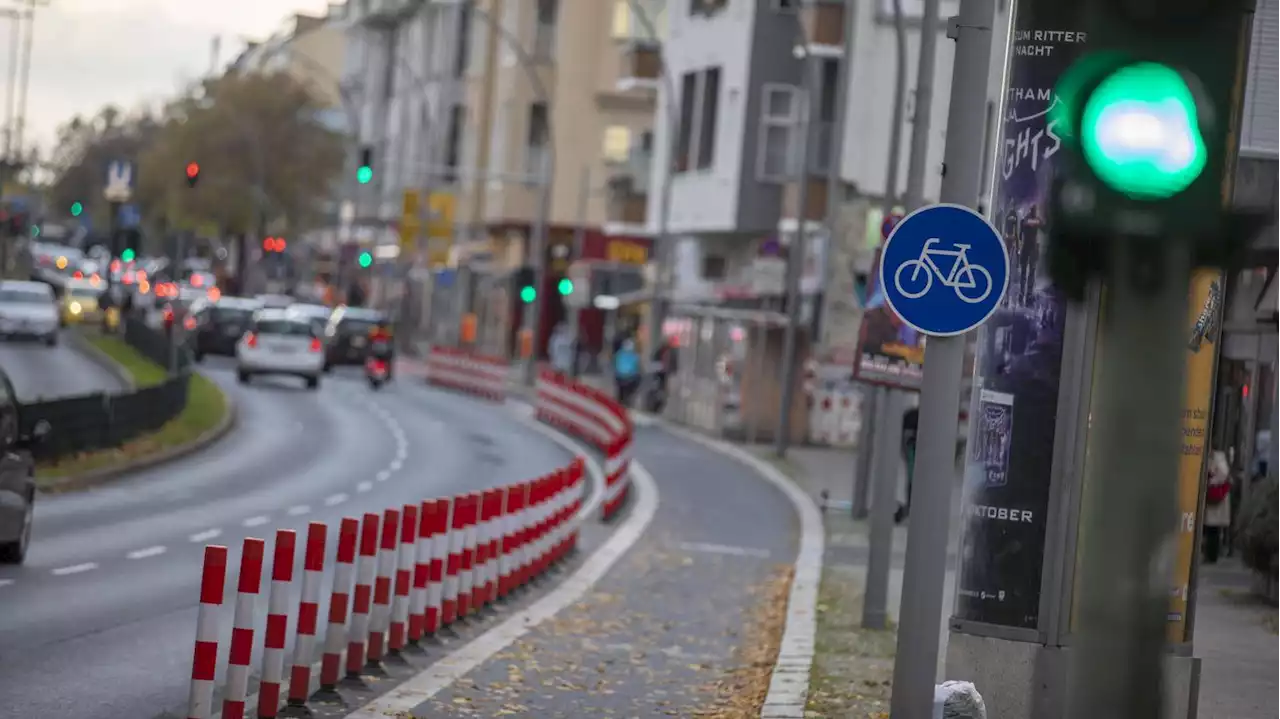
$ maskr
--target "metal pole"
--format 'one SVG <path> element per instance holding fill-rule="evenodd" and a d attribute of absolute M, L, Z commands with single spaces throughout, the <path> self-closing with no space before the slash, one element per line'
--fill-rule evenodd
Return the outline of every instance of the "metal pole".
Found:
<path fill-rule="evenodd" d="M 16 138 L 14 144 L 14 151 L 21 156 L 26 122 L 26 113 L 33 45 L 34 27 L 36 0 L 28 0 L 27 27 L 22 50 L 23 55 L 22 59 L 21 80 L 18 104 L 18 116 L 16 120 Z"/>
<path fill-rule="evenodd" d="M 1176 474 L 1179 460 L 1181 395 L 1169 388 L 1182 386 L 1185 363 L 1185 323 L 1191 267 L 1188 245 L 1154 238 L 1145 242 L 1114 240 L 1099 342 L 1109 350 L 1098 371 L 1095 473 L 1107 491 L 1087 493 L 1080 532 L 1080 584 L 1077 643 L 1073 652 L 1067 705 L 1069 717 L 1096 719 L 1156 719 L 1161 715 L 1163 695 L 1161 686 L 1171 561 L 1161 560 L 1175 540 L 1176 496 L 1168 480 Z"/>
<path fill-rule="evenodd" d="M 23 14 L 17 10 L 5 11 L 4 16 L 10 19 L 10 42 L 9 75 L 6 87 L 5 106 L 5 133 L 4 160 L 13 160 L 14 148 L 13 144 L 16 118 L 15 96 L 19 64 L 19 52 Z"/>
<path fill-rule="evenodd" d="M 930 719 L 933 715 L 933 688 L 937 679 L 955 470 L 955 443 L 958 432 L 958 404 L 967 340 L 962 336 L 928 338 L 920 400 L 912 531 L 908 535 L 890 714 L 897 719 Z M 944 164 L 948 169 L 941 182 L 941 201 L 974 207 L 981 187 L 983 137 L 995 5 L 994 0 L 961 0 L 958 17 L 950 19 L 948 36 L 956 41 L 951 87 Z M 908 201 L 912 210 L 922 202 L 923 173 L 938 21 L 938 0 L 927 0 L 923 19 L 916 122 L 913 131 L 912 172 L 908 179 Z"/>
<path fill-rule="evenodd" d="M 582 260 L 585 247 L 585 236 L 591 190 L 591 174 L 589 165 L 584 165 L 581 172 L 577 213 L 577 223 L 574 229 L 572 253 L 573 262 Z M 573 359 L 571 365 L 571 374 L 577 377 L 579 362 L 579 341 L 581 308 L 576 299 L 570 311 L 570 323 L 573 352 Z M 579 292 L 579 288 L 574 288 L 574 292 Z"/>
<path fill-rule="evenodd" d="M 898 469 L 896 440 L 893 432 L 878 431 L 875 435 L 878 445 L 867 454 L 874 454 L 873 476 L 875 483 L 869 535 L 869 552 L 863 603 L 862 626 L 869 629 L 885 629 L 888 625 L 888 588 L 892 554 L 894 516 L 897 500 Z M 904 396 L 902 392 L 892 392 L 884 387 L 873 387 L 871 391 L 877 411 L 874 423 L 883 428 L 895 424 L 894 417 L 901 414 Z"/>
<path fill-rule="evenodd" d="M 553 164 L 550 151 L 543 156 L 540 183 L 538 212 L 530 239 L 530 262 L 533 273 L 536 296 L 523 315 L 525 329 L 531 333 L 532 346 L 523 368 L 525 385 L 533 386 L 537 378 L 538 340 L 541 318 L 541 305 L 546 301 L 544 287 L 546 272 L 546 235 L 552 200 Z"/>
<path fill-rule="evenodd" d="M 803 83 L 800 93 L 801 97 L 800 137 L 792 146 L 796 148 L 799 160 L 797 167 L 799 186 L 797 190 L 796 228 L 787 252 L 786 295 L 787 324 L 784 331 L 784 342 L 781 373 L 781 400 L 774 450 L 777 457 L 784 457 L 790 442 L 792 407 L 797 359 L 797 336 L 799 328 L 802 299 L 799 284 L 806 250 L 807 208 L 809 181 L 809 141 L 813 128 L 811 78 L 812 68 L 807 50 L 802 65 Z"/>

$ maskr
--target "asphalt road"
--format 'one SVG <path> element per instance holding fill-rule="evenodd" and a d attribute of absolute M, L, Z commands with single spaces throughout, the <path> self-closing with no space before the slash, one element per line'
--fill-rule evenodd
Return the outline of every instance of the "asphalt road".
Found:
<path fill-rule="evenodd" d="M 38 500 L 32 549 L 25 567 L 0 567 L 0 719 L 43 717 L 66 719 L 149 718 L 184 706 L 189 678 L 202 548 L 208 542 L 231 547 L 227 601 L 233 596 L 241 540 L 248 535 L 271 539 L 277 527 L 300 530 L 298 562 L 306 523 L 316 519 L 333 525 L 340 517 L 533 476 L 568 461 L 568 453 L 508 415 L 465 398 L 435 392 L 406 377 L 375 394 L 357 374 L 339 372 L 325 380 L 318 392 L 307 392 L 296 381 L 263 379 L 246 388 L 237 385 L 225 362 L 209 359 L 209 375 L 230 393 L 239 408 L 239 424 L 226 439 L 196 456 L 87 493 L 42 497 Z M 228 602 L 219 668 L 224 667 L 231 619 Z M 329 554 L 336 552 L 336 536 L 330 531 Z M 258 602 L 259 615 L 265 615 L 266 596 Z"/>
<path fill-rule="evenodd" d="M 48 347 L 43 342 L 19 340 L 0 340 L 0 366 L 9 376 L 21 401 L 28 401 L 122 389 L 118 379 L 96 362 L 76 350 L 64 335 L 56 347 Z"/>

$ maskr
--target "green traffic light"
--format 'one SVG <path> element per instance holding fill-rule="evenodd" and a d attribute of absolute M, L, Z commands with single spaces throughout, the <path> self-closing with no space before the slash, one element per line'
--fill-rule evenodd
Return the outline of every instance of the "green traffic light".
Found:
<path fill-rule="evenodd" d="M 1143 62 L 1126 66 L 1110 74 L 1097 85 L 1084 104 L 1080 127 L 1080 146 L 1086 160 L 1099 179 L 1114 189 L 1136 199 L 1166 199 L 1183 191 L 1198 178 L 1206 166 L 1207 150 L 1200 127 L 1195 94 L 1181 73 L 1170 67 L 1155 63 Z"/>
<path fill-rule="evenodd" d="M 561 278 L 558 283 L 558 290 L 560 294 L 566 296 L 572 294 L 574 287 L 572 280 L 568 278 Z"/>
<path fill-rule="evenodd" d="M 372 180 L 373 174 L 372 168 L 366 165 L 359 168 L 357 172 L 357 179 L 360 184 L 367 184 Z"/>
<path fill-rule="evenodd" d="M 373 259 L 371 253 L 367 252 L 363 252 L 359 257 L 359 263 L 362 268 L 367 268 L 371 266 Z"/>
<path fill-rule="evenodd" d="M 523 303 L 532 303 L 536 298 L 537 294 L 534 287 L 526 285 L 520 290 L 520 297 Z"/>
<path fill-rule="evenodd" d="M 121 254 L 121 259 L 126 262 L 130 262 L 134 260 L 136 255 L 133 249 L 125 249 Z"/>
<path fill-rule="evenodd" d="M 78 202 L 74 202 L 71 206 L 70 210 L 72 217 L 79 217 L 83 212 L 83 207 L 82 203 Z"/>

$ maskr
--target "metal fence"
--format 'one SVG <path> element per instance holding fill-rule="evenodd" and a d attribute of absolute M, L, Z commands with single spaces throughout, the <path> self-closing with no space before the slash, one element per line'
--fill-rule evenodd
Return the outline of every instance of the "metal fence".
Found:
<path fill-rule="evenodd" d="M 25 403 L 20 405 L 21 431 L 28 434 L 42 420 L 48 423 L 50 430 L 46 440 L 34 452 L 36 460 L 56 462 L 82 453 L 120 447 L 145 434 L 156 431 L 183 411 L 187 403 L 189 376 L 185 352 L 181 351 L 180 371 L 160 384 L 128 391 L 112 393 L 103 392 Z M 124 340 L 141 353 L 159 364 L 169 364 L 169 341 L 162 332 L 148 327 L 142 321 L 129 319 L 125 324 Z"/>

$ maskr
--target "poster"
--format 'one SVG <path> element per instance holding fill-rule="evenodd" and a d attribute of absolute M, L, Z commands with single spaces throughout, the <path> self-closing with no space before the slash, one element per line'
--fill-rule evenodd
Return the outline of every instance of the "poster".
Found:
<path fill-rule="evenodd" d="M 1020 3 L 1014 23 L 992 203 L 992 223 L 1002 234 L 1011 260 L 1008 293 L 993 316 L 978 332 L 978 362 L 975 373 L 978 421 L 970 423 L 970 438 L 965 463 L 963 524 L 954 618 L 1022 629 L 1037 629 L 1064 333 L 1066 300 L 1048 282 L 1044 259 L 1047 237 L 1045 218 L 1053 168 L 1063 144 L 1048 114 L 1055 101 L 1053 89 L 1060 75 L 1084 50 L 1085 34 L 1076 30 L 1071 3 Z"/>
<path fill-rule="evenodd" d="M 1182 428 L 1182 441 L 1179 463 L 1177 488 L 1179 519 L 1176 554 L 1167 620 L 1167 637 L 1170 642 L 1180 643 L 1186 640 L 1186 621 L 1191 573 L 1196 554 L 1196 522 L 1210 421 L 1211 404 L 1215 375 L 1215 359 L 1222 301 L 1221 274 L 1218 270 L 1199 270 L 1193 277 L 1187 326 L 1188 338 Z"/>
<path fill-rule="evenodd" d="M 918 392 L 922 380 L 925 340 L 925 336 L 904 323 L 890 309 L 878 284 L 880 255 L 878 251 L 868 281 L 868 288 L 853 371 L 854 380 L 867 383 Z"/>

